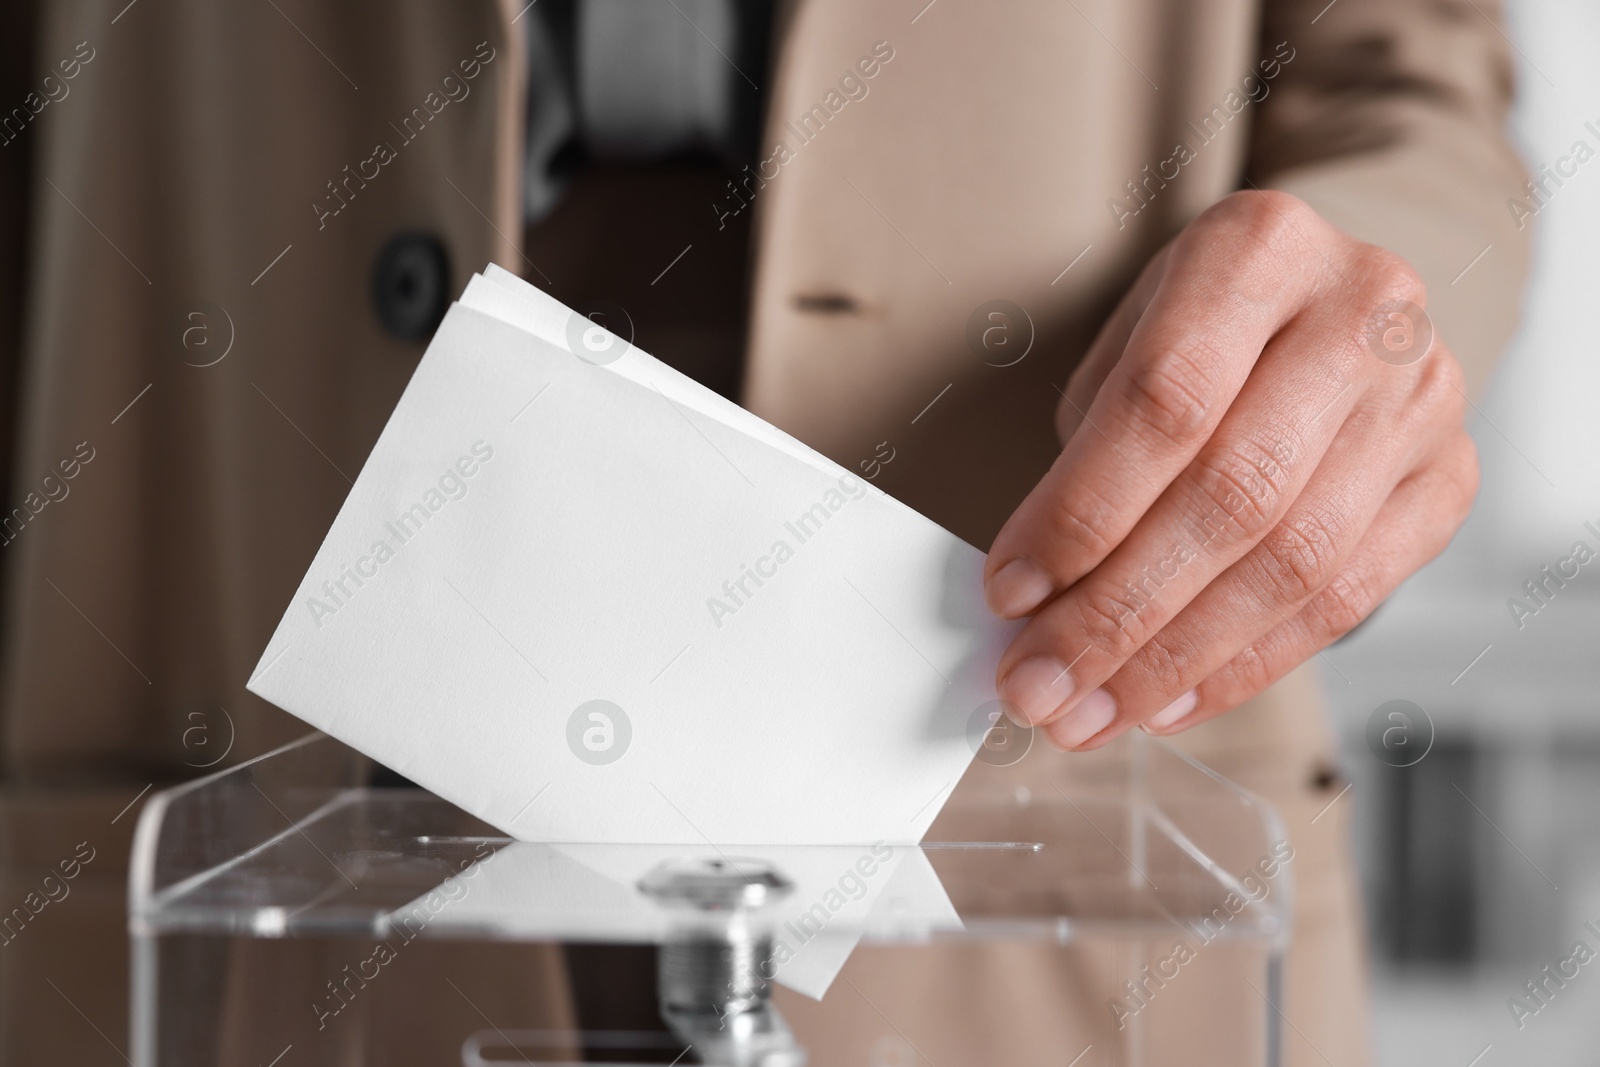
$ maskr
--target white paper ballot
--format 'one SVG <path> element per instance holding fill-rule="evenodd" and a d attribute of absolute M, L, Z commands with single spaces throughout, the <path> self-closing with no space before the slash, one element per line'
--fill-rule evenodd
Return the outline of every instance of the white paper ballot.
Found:
<path fill-rule="evenodd" d="M 1015 626 L 993 618 L 981 600 L 982 553 L 785 434 L 637 350 L 603 335 L 548 296 L 494 267 L 447 314 L 248 683 L 253 691 L 515 837 L 544 842 L 795 845 L 917 842 L 974 755 L 973 721 L 993 698 L 994 667 Z"/>

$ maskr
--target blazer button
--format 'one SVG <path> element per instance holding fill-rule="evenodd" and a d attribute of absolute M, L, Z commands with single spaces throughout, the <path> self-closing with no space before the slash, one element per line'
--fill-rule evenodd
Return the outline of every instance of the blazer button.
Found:
<path fill-rule="evenodd" d="M 374 269 L 373 289 L 376 311 L 381 323 L 390 334 L 404 341 L 426 340 L 441 322 L 449 303 L 449 273 L 447 253 L 443 244 L 435 235 L 418 232 L 401 232 L 390 238 L 379 253 Z"/>

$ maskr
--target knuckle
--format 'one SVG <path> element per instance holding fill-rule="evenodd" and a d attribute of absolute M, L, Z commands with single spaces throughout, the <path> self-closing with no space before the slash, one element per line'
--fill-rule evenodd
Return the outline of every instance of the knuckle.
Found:
<path fill-rule="evenodd" d="M 1276 594 L 1289 603 L 1297 604 L 1310 598 L 1330 582 L 1338 556 L 1338 538 L 1332 523 L 1326 518 L 1309 513 L 1293 515 L 1273 529 L 1260 543 L 1261 565 Z"/>
<path fill-rule="evenodd" d="M 1133 660 L 1151 690 L 1159 692 L 1179 693 L 1192 686 L 1189 676 L 1192 659 L 1182 644 L 1169 639 L 1165 630 L 1156 634 L 1140 648 Z"/>
<path fill-rule="evenodd" d="M 1278 190 L 1241 190 L 1223 199 L 1214 208 L 1218 220 L 1271 247 L 1277 247 L 1297 229 L 1303 230 L 1316 215 L 1305 202 L 1292 194 Z"/>
<path fill-rule="evenodd" d="M 1472 507 L 1481 485 L 1481 463 L 1475 440 L 1464 430 L 1457 434 L 1453 455 L 1452 479 L 1456 489 L 1457 523 L 1464 522 Z"/>
<path fill-rule="evenodd" d="M 1452 423 L 1464 422 L 1466 403 L 1464 370 L 1454 355 L 1447 350 L 1436 350 L 1431 357 L 1424 360 L 1416 387 L 1418 407 L 1439 412 Z"/>
<path fill-rule="evenodd" d="M 1047 521 L 1052 550 L 1048 555 L 1059 556 L 1062 550 L 1078 549 L 1088 561 L 1097 562 L 1109 554 L 1117 541 L 1118 512 L 1106 499 L 1086 487 L 1057 496 L 1049 509 Z"/>
<path fill-rule="evenodd" d="M 1266 650 L 1269 638 L 1264 638 L 1247 646 L 1234 656 L 1218 674 L 1228 678 L 1231 683 L 1228 688 L 1236 692 L 1254 693 L 1265 689 L 1275 678 Z"/>
<path fill-rule="evenodd" d="M 1427 294 L 1426 286 L 1418 272 L 1405 258 L 1381 246 L 1363 244 L 1359 249 L 1358 257 L 1368 285 L 1381 300 L 1403 299 L 1419 306 L 1425 306 Z"/>
<path fill-rule="evenodd" d="M 1320 591 L 1307 610 L 1318 644 L 1327 644 L 1347 634 L 1363 621 L 1377 606 L 1379 599 L 1356 574 L 1346 571 L 1334 575 Z"/>
<path fill-rule="evenodd" d="M 1128 383 L 1128 394 L 1134 420 L 1160 443 L 1186 449 L 1198 443 L 1204 435 L 1212 414 L 1212 375 L 1207 364 L 1216 362 L 1216 357 L 1206 342 L 1196 342 L 1190 350 L 1168 349 L 1146 364 L 1132 371 Z"/>
<path fill-rule="evenodd" d="M 1087 591 L 1079 601 L 1080 619 L 1083 631 L 1090 644 L 1101 652 L 1119 661 L 1127 660 L 1144 642 L 1148 623 L 1141 608 L 1128 604 L 1118 591 L 1106 588 Z"/>
<path fill-rule="evenodd" d="M 1471 436 L 1464 431 L 1459 431 L 1433 462 L 1431 474 L 1436 480 L 1428 493 L 1434 503 L 1432 514 L 1438 516 L 1438 521 L 1430 524 L 1425 544 L 1431 557 L 1444 549 L 1469 516 L 1478 492 L 1481 476 L 1477 447 Z"/>
<path fill-rule="evenodd" d="M 1331 228 L 1308 204 L 1292 194 L 1277 190 L 1250 189 L 1234 193 L 1213 204 L 1182 232 L 1174 245 L 1175 259 L 1200 261 L 1246 290 L 1261 294 L 1263 304 L 1273 307 L 1286 289 L 1311 282 L 1323 274 L 1325 255 L 1306 256 L 1306 250 L 1327 245 Z"/>
<path fill-rule="evenodd" d="M 1224 516 L 1231 521 L 1240 536 L 1251 539 L 1259 537 L 1268 530 L 1284 506 L 1288 476 L 1272 452 L 1253 442 L 1243 442 L 1196 457 L 1194 477 L 1210 511 L 1203 523 L 1207 538 L 1213 537 L 1217 523 L 1225 526 Z"/>

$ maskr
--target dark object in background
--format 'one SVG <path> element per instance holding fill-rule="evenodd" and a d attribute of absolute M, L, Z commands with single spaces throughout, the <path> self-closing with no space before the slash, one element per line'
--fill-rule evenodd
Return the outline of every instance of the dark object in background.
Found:
<path fill-rule="evenodd" d="M 454 288 L 450 283 L 448 256 L 442 242 L 435 235 L 418 232 L 400 232 L 390 239 L 380 251 L 374 268 L 373 294 L 378 317 L 387 331 L 398 338 L 409 341 L 424 341 L 431 337 L 447 310 Z"/>
<path fill-rule="evenodd" d="M 656 987 L 657 946 L 652 945 L 568 943 L 563 948 L 578 1029 L 588 1032 L 668 1033 L 661 1018 Z M 584 1050 L 585 1062 L 638 1062 L 637 1050 L 628 1048 L 614 1049 L 592 1048 Z"/>
<path fill-rule="evenodd" d="M 525 256 L 536 266 L 524 276 L 574 309 L 598 300 L 624 309 L 634 326 L 633 344 L 727 398 L 737 399 L 741 385 L 750 301 L 750 257 L 754 211 L 744 211 L 719 223 L 714 207 L 729 197 L 728 185 L 739 173 L 724 164 L 702 159 L 649 164 L 590 164 L 574 174 L 559 205 L 548 216 L 525 228 Z"/>
<path fill-rule="evenodd" d="M 1437 738 L 1426 759 L 1407 767 L 1381 767 L 1374 773 L 1384 798 L 1378 809 L 1388 814 L 1377 828 L 1384 872 L 1374 902 L 1376 947 L 1389 961 L 1407 965 L 1464 965 L 1478 961 L 1478 865 L 1480 861 L 1479 816 L 1463 797 L 1478 792 L 1478 751 L 1470 739 Z"/>

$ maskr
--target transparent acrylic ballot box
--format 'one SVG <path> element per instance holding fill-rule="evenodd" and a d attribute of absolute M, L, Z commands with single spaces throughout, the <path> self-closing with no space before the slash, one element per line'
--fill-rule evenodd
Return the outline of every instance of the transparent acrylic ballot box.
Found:
<path fill-rule="evenodd" d="M 1270 807 L 1162 742 L 1140 735 L 1058 763 L 1062 773 L 1026 788 L 980 759 L 920 846 L 617 845 L 517 842 L 420 788 L 373 786 L 373 765 L 331 738 L 316 733 L 250 762 L 151 797 L 140 818 L 130 879 L 134 1065 L 552 1065 L 556 1064 L 963 1065 L 1276 1065 L 1279 1061 L 1283 953 L 1288 941 L 1293 851 Z"/>

